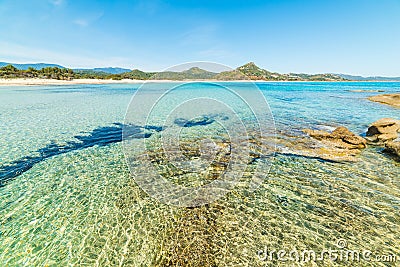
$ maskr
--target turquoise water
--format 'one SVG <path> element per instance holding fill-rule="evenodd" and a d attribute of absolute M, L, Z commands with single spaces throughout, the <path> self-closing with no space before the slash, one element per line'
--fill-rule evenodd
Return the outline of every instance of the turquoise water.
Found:
<path fill-rule="evenodd" d="M 0 266 L 94 266 L 163 266 L 167 265 L 220 266 L 261 266 L 266 264 L 257 257 L 257 252 L 266 246 L 276 249 L 312 249 L 319 251 L 334 247 L 339 238 L 346 240 L 350 249 L 369 249 L 376 254 L 400 254 L 398 235 L 400 231 L 400 165 L 377 148 L 369 147 L 361 153 L 356 163 L 336 163 L 293 155 L 277 154 L 268 164 L 269 176 L 255 192 L 234 190 L 210 205 L 189 209 L 165 205 L 146 195 L 137 185 L 129 174 L 120 138 L 121 130 L 118 123 L 123 123 L 128 104 L 140 85 L 89 85 L 30 87 L 0 87 L 0 171 L 14 173 L 0 184 Z M 384 93 L 400 92 L 400 83 L 261 83 L 257 84 L 267 100 L 274 119 L 277 135 L 297 135 L 305 128 L 331 129 L 342 124 L 358 134 L 364 134 L 369 124 L 383 117 L 400 118 L 400 110 L 366 100 L 368 96 Z M 183 95 L 196 95 L 199 91 L 213 98 L 221 96 L 215 87 L 196 84 L 186 85 Z M 211 138 L 220 132 L 214 123 L 185 129 L 198 135 L 207 134 Z M 255 89 L 246 83 L 223 83 L 226 86 L 243 91 Z M 152 83 L 151 87 L 155 92 L 171 85 Z M 221 115 L 225 110 L 205 108 L 203 112 Z M 328 262 L 318 265 L 355 265 L 350 262 Z M 33 162 L 31 168 L 14 171 L 26 162 Z M 165 107 L 180 102 L 178 98 L 173 98 Z M 385 266 L 391 263 L 372 262 L 376 266 Z M 153 118 L 152 124 L 159 127 L 160 122 Z M 153 130 L 149 142 L 158 135 Z M 243 119 L 249 115 L 239 110 Z M 156 112 L 167 112 L 167 108 L 162 108 Z M 367 90 L 358 93 L 352 90 Z M 283 262 L 273 262 L 285 266 Z"/>

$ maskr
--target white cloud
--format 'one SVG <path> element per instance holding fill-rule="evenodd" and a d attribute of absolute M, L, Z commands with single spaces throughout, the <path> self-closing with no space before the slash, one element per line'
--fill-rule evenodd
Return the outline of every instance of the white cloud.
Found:
<path fill-rule="evenodd" d="M 96 14 L 90 15 L 89 15 L 85 18 L 77 18 L 71 22 L 81 27 L 85 27 L 93 23 L 98 20 L 102 17 L 103 17 L 104 13 L 105 12 L 101 12 Z"/>
<path fill-rule="evenodd" d="M 63 0 L 50 0 L 49 2 L 55 6 L 59 6 L 63 4 L 65 1 Z"/>
<path fill-rule="evenodd" d="M 83 19 L 77 19 L 73 21 L 73 23 L 82 27 L 84 27 L 88 26 L 89 22 L 87 20 Z"/>

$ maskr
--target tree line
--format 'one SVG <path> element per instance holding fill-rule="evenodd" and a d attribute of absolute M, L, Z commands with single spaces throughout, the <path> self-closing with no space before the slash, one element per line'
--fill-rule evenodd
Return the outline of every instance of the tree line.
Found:
<path fill-rule="evenodd" d="M 30 67 L 25 70 L 21 70 L 12 65 L 8 65 L 0 68 L 0 78 L 31 78 L 54 79 L 62 80 L 83 79 L 107 79 L 120 80 L 124 79 L 145 80 L 151 79 L 164 80 L 202 80 L 206 79 L 223 80 L 245 80 L 249 79 L 254 80 L 279 81 L 347 81 L 338 75 L 330 74 L 282 74 L 268 71 L 257 66 L 252 61 L 234 70 L 217 73 L 207 71 L 196 67 L 180 72 L 164 71 L 166 72 L 145 72 L 137 69 L 119 74 L 111 74 L 103 71 L 87 70 L 74 70 L 66 68 L 52 67 L 45 67 L 41 69 L 37 69 Z"/>
<path fill-rule="evenodd" d="M 87 70 L 79 70 L 75 71 L 71 69 L 66 68 L 52 67 L 46 67 L 41 69 L 37 69 L 30 67 L 25 70 L 18 69 L 12 65 L 8 65 L 0 68 L 0 78 L 4 78 L 8 79 L 13 78 L 29 78 L 52 79 L 62 80 L 83 79 L 111 79 L 115 80 L 128 79 L 134 79 L 145 80 L 150 78 L 154 74 L 152 73 L 143 72 L 139 70 L 135 70 L 119 74 L 111 74 L 104 72 L 95 71 Z"/>

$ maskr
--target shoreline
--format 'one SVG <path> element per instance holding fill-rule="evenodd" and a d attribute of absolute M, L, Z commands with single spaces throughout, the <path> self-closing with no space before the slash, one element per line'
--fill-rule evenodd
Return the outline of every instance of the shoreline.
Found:
<path fill-rule="evenodd" d="M 88 84 L 88 85 L 92 84 L 96 85 L 97 84 L 126 84 L 130 83 L 135 84 L 143 83 L 143 80 L 132 80 L 128 79 L 118 80 L 93 79 L 80 79 L 66 80 L 46 79 L 24 78 L 20 78 L 4 79 L 0 78 L 0 87 L 7 86 L 29 86 L 52 85 L 71 85 Z"/>
<path fill-rule="evenodd" d="M 132 84 L 155 83 L 174 83 L 197 82 L 208 82 L 212 83 L 219 82 L 236 82 L 273 83 L 319 83 L 332 82 L 336 83 L 359 82 L 400 82 L 400 81 L 277 81 L 255 80 L 144 80 L 124 79 L 120 80 L 104 79 L 80 79 L 66 80 L 46 79 L 24 78 L 14 78 L 8 79 L 0 78 L 0 87 L 13 86 L 29 86 L 52 85 L 81 85 L 88 84 L 86 85 L 107 84 Z"/>

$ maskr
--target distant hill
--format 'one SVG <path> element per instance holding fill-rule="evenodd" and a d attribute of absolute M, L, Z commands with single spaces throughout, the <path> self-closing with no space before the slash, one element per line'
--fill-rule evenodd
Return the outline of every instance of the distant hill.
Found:
<path fill-rule="evenodd" d="M 120 74 L 121 78 L 126 79 L 130 79 L 145 80 L 149 79 L 156 73 L 144 72 L 143 71 L 136 69 L 132 70 L 132 71 Z"/>
<path fill-rule="evenodd" d="M 39 70 L 46 67 L 57 67 L 63 69 L 65 69 L 66 68 L 62 66 L 57 64 L 41 63 L 28 63 L 22 64 L 14 63 L 0 62 L 0 67 L 3 67 L 8 65 L 12 65 L 16 68 L 22 70 L 26 70 L 30 67 Z"/>
<path fill-rule="evenodd" d="M 374 76 L 368 77 L 358 76 L 343 74 L 335 74 L 345 79 L 357 81 L 400 81 L 400 77 L 390 77 Z"/>
<path fill-rule="evenodd" d="M 345 81 L 346 79 L 333 74 L 312 74 L 314 75 L 306 74 L 294 74 L 296 73 L 282 74 L 268 71 L 259 67 L 253 62 L 248 63 L 239 67 L 235 70 L 231 71 L 221 72 L 215 77 L 220 80 L 241 80 L 246 79 L 255 80 L 278 81 Z"/>
<path fill-rule="evenodd" d="M 57 68 L 65 69 L 66 67 L 57 64 L 45 63 L 24 63 L 22 64 L 18 63 L 0 62 L 0 67 L 3 67 L 8 65 L 12 65 L 18 69 L 21 70 L 26 70 L 30 67 L 39 70 L 46 67 L 59 67 Z M 115 67 L 102 67 L 104 68 L 83 69 L 74 69 L 74 71 L 81 72 L 101 72 L 109 74 L 119 74 L 131 71 L 130 69 Z"/>
<path fill-rule="evenodd" d="M 207 71 L 197 67 L 193 67 L 189 69 L 179 72 L 174 72 L 170 71 L 164 72 L 155 73 L 153 78 L 163 80 L 163 79 L 174 80 L 195 80 L 214 79 L 217 73 Z"/>
<path fill-rule="evenodd" d="M 274 72 L 258 67 L 254 62 L 250 62 L 239 67 L 234 70 L 217 73 L 208 71 L 197 67 L 193 67 L 187 70 L 179 72 L 170 71 L 162 72 L 145 72 L 138 69 L 130 70 L 130 69 L 115 67 L 108 67 L 88 69 L 76 69 L 70 70 L 60 65 L 44 63 L 35 63 L 17 64 L 4 62 L 0 62 L 0 77 L 48 77 L 42 73 L 52 72 L 56 76 L 65 77 L 59 74 L 61 70 L 68 70 L 68 77 L 77 79 L 81 78 L 116 79 L 131 79 L 146 80 L 150 79 L 167 80 L 247 80 L 274 81 L 400 81 L 400 77 L 366 77 L 343 74 L 334 74 L 330 73 L 320 74 L 291 73 L 285 74 Z M 56 68 L 53 70 L 49 70 L 39 73 L 42 68 L 49 68 Z M 8 65 L 12 65 L 17 69 L 7 68 L 3 68 Z M 39 71 L 26 71 L 30 67 Z"/>
<path fill-rule="evenodd" d="M 293 73 L 288 74 L 292 77 L 298 77 L 300 81 L 348 81 L 348 79 L 338 76 L 340 75 L 330 74 L 307 74 L 301 73 L 299 74 Z"/>
<path fill-rule="evenodd" d="M 102 68 L 84 69 L 73 69 L 76 71 L 88 71 L 101 72 L 111 74 L 119 74 L 132 71 L 130 69 L 115 67 L 104 67 Z"/>

